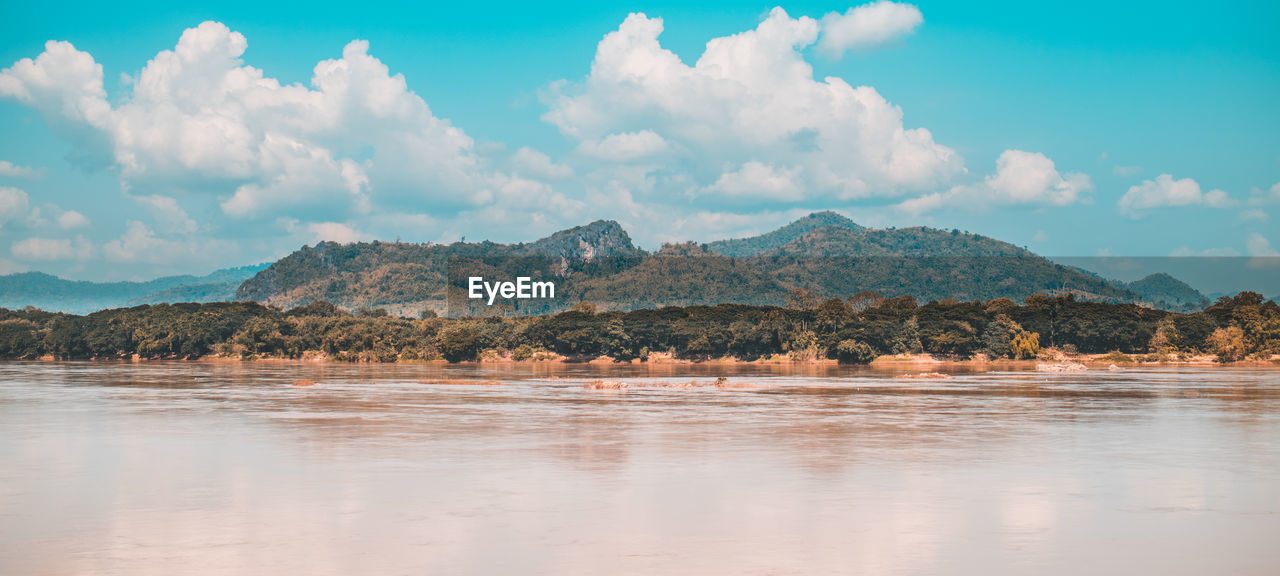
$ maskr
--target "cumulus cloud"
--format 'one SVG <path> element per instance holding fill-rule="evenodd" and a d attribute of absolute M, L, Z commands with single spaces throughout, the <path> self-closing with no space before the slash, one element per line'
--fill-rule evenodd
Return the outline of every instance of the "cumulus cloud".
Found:
<path fill-rule="evenodd" d="M 1073 204 L 1080 200 L 1083 194 L 1092 191 L 1093 187 L 1089 176 L 1078 173 L 1059 174 L 1053 161 L 1041 153 L 1034 153 L 1016 150 L 1006 150 L 997 160 L 997 173 L 986 179 L 986 185 L 995 193 L 997 201 L 1012 203 L 1040 203 L 1058 206 Z"/>
<path fill-rule="evenodd" d="M 616 162 L 623 162 L 645 158 L 664 152 L 668 147 L 667 143 L 661 136 L 650 130 L 642 130 L 637 132 L 609 134 L 599 141 L 584 141 L 579 146 L 579 151 L 593 157 Z"/>
<path fill-rule="evenodd" d="M 597 170 L 667 150 L 677 157 L 661 166 L 669 180 L 652 189 L 679 198 L 722 181 L 731 182 L 744 165 L 766 157 L 778 173 L 796 174 L 799 193 L 787 196 L 793 202 L 822 198 L 843 200 L 896 195 L 938 187 L 964 171 L 962 160 L 952 149 L 935 143 L 928 129 L 904 127 L 902 111 L 869 86 L 855 87 L 836 77 L 818 80 L 800 51 L 818 41 L 820 24 L 810 17 L 793 18 L 777 7 L 755 29 L 709 41 L 699 59 L 691 67 L 659 43 L 664 21 L 635 12 L 599 43 L 588 77 L 578 83 L 557 82 L 544 97 L 549 109 L 542 117 L 604 163 Z"/>
<path fill-rule="evenodd" d="M 799 169 L 778 169 L 773 166 L 755 161 L 744 163 L 738 170 L 723 173 L 715 183 L 706 188 L 706 192 L 744 199 L 759 198 L 786 202 L 794 200 L 802 194 L 799 182 Z"/>
<path fill-rule="evenodd" d="M 431 110 L 428 104 L 371 52 L 367 41 L 355 40 L 343 47 L 341 55 L 315 64 L 307 83 L 286 84 L 243 62 L 249 40 L 219 22 L 205 22 L 184 31 L 171 49 L 163 50 L 122 83 L 121 94 L 106 94 L 103 67 L 89 54 L 66 42 L 48 42 L 43 53 L 0 70 L 0 99 L 16 101 L 39 112 L 51 129 L 73 144 L 77 158 L 108 169 L 119 178 L 123 196 L 145 207 L 152 220 L 127 223 L 124 234 L 101 244 L 102 258 L 132 270 L 192 271 L 212 259 L 225 266 L 240 247 L 270 258 L 317 237 L 344 239 L 371 237 L 355 229 L 373 230 L 388 222 L 442 222 L 490 212 L 510 211 L 532 222 L 577 223 L 583 204 L 550 185 L 574 177 L 574 170 L 529 147 L 499 160 L 503 146 L 483 146 Z M 0 218 L 30 213 L 14 193 L 0 191 Z M 602 142 L 606 155 L 619 158 L 631 154 L 624 139 Z M 79 212 L 56 219 L 61 228 L 78 228 L 88 222 Z M 216 258 L 208 257 L 210 245 L 222 247 Z M 435 233 L 404 228 L 418 238 Z"/>
<path fill-rule="evenodd" d="M 1273 257 L 1280 256 L 1280 252 L 1277 252 L 1271 245 L 1269 240 L 1261 234 L 1256 232 L 1249 234 L 1246 238 L 1246 249 L 1249 256 L 1256 257 Z"/>
<path fill-rule="evenodd" d="M 367 240 L 372 238 L 368 235 L 360 232 L 345 224 L 334 222 L 325 222 L 321 223 L 313 223 L 308 225 L 308 229 L 312 236 L 314 242 L 331 241 L 343 244 Z"/>
<path fill-rule="evenodd" d="M 68 42 L 50 41 L 45 44 L 45 51 L 34 60 L 27 58 L 0 72 L 0 95 L 7 97 L 36 108 L 48 118 L 56 120 L 64 119 L 103 129 L 111 123 L 111 110 L 107 102 L 102 80 L 102 67 L 88 54 L 77 50 Z"/>
<path fill-rule="evenodd" d="M 174 198 L 160 195 L 151 195 L 149 196 L 133 196 L 132 198 L 148 209 L 154 216 L 156 221 L 160 223 L 166 232 L 188 234 L 195 232 L 197 228 L 197 223 L 189 217 L 186 211 L 182 209 Z"/>
<path fill-rule="evenodd" d="M 882 45 L 895 39 L 912 33 L 923 21 L 923 16 L 915 5 L 881 0 L 875 2 L 851 8 L 842 14 L 835 12 L 825 15 L 821 22 L 821 36 L 817 45 L 818 50 L 829 57 L 837 58 L 849 50 L 863 50 Z"/>
<path fill-rule="evenodd" d="M 74 239 L 61 239 L 34 237 L 25 239 L 11 244 L 11 254 L 18 259 L 28 261 L 50 261 L 73 260 L 84 261 L 89 259 L 96 253 L 93 244 L 82 236 L 78 236 Z"/>
<path fill-rule="evenodd" d="M 368 197 L 369 179 L 361 165 L 350 159 L 336 159 L 326 150 L 311 147 L 298 141 L 274 135 L 267 135 L 260 148 L 261 162 L 277 175 L 269 180 L 251 182 L 238 186 L 232 196 L 221 203 L 222 210 L 229 215 L 242 218 L 262 217 L 286 212 L 294 216 L 316 215 L 320 217 L 333 213 L 334 208 L 340 209 L 336 213 L 367 212 L 371 209 Z"/>
<path fill-rule="evenodd" d="M 112 106 L 103 87 L 103 69 L 92 56 L 65 42 L 49 42 L 44 53 L 0 71 L 0 95 L 37 108 L 52 125 L 71 125 L 87 137 L 72 137 L 77 146 L 108 154 L 125 184 L 141 193 L 211 192 L 219 197 L 224 214 L 236 218 L 267 217 L 297 208 L 336 216 L 367 209 L 369 197 L 376 193 L 386 205 L 428 207 L 474 205 L 475 180 L 489 177 L 470 137 L 435 115 L 421 98 L 407 88 L 405 80 L 368 53 L 367 41 L 349 42 L 339 58 L 317 63 L 309 85 L 283 84 L 241 61 L 248 40 L 219 22 L 206 22 L 184 31 L 173 49 L 161 51 L 137 74 L 128 96 Z"/>
<path fill-rule="evenodd" d="M 1280 183 L 1272 185 L 1268 190 L 1263 190 L 1256 187 L 1253 188 L 1247 201 L 1248 206 L 1264 206 L 1277 203 L 1280 203 Z"/>
<path fill-rule="evenodd" d="M 17 188 L 0 186 L 0 227 L 12 221 L 23 218 L 27 215 L 29 206 L 29 200 L 27 194 L 22 190 Z"/>
<path fill-rule="evenodd" d="M 997 160 L 995 173 L 986 177 L 982 183 L 957 186 L 945 192 L 930 194 L 904 201 L 897 206 L 902 210 L 916 215 L 945 206 L 962 205 L 976 206 L 995 205 L 1028 205 L 1065 206 L 1084 201 L 1094 189 L 1092 181 L 1087 175 L 1080 173 L 1060 173 L 1053 161 L 1043 154 L 1016 150 L 1005 150 Z"/>
<path fill-rule="evenodd" d="M 511 162 L 514 173 L 549 180 L 560 180 L 571 178 L 574 174 L 572 167 L 562 164 L 555 163 L 548 155 L 530 147 L 521 147 L 512 157 Z"/>
<path fill-rule="evenodd" d="M 32 168 L 13 164 L 11 162 L 0 160 L 0 176 L 23 177 L 36 175 L 40 172 Z"/>
<path fill-rule="evenodd" d="M 80 212 L 73 210 L 68 210 L 60 214 L 56 219 L 57 225 L 63 229 L 73 229 L 88 226 L 91 221 Z"/>
<path fill-rule="evenodd" d="M 218 239 L 189 236 L 175 238 L 158 236 L 150 227 L 140 221 L 128 221 L 124 234 L 103 244 L 101 248 L 102 255 L 110 262 L 124 264 L 136 264 L 171 265 L 185 263 L 205 263 L 213 259 L 228 255 L 234 256 L 236 252 L 232 243 Z"/>
<path fill-rule="evenodd" d="M 1235 204 L 1225 192 L 1217 189 L 1202 194 L 1200 185 L 1191 178 L 1176 180 L 1169 174 L 1162 174 L 1153 180 L 1147 180 L 1140 184 L 1130 187 L 1118 202 L 1120 210 L 1131 217 L 1139 218 L 1152 208 L 1200 205 L 1216 208 L 1228 207 Z"/>
<path fill-rule="evenodd" d="M 1269 215 L 1263 210 L 1254 208 L 1242 211 L 1239 216 L 1240 219 L 1244 221 L 1255 221 L 1264 222 L 1269 219 Z"/>

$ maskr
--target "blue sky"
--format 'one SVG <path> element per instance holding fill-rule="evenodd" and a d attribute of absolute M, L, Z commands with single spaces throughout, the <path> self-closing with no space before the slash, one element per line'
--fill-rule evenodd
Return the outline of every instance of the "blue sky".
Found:
<path fill-rule="evenodd" d="M 671 240 L 708 240 L 769 230 L 809 211 L 832 208 L 871 226 L 927 225 L 981 232 L 1052 256 L 1210 254 L 1273 255 L 1280 242 L 1280 120 L 1280 42 L 1272 32 L 1280 16 L 1275 3 L 957 3 L 630 3 L 434 5 L 220 3 L 203 8 L 174 4 L 4 5 L 0 27 L 0 272 L 39 270 L 82 279 L 146 278 L 271 260 L 318 239 L 525 240 L 597 218 L 617 219 L 648 249 Z M 317 83 L 317 63 L 332 63 L 327 88 Z M 244 89 L 245 77 L 265 79 L 272 86 Z M 101 66 L 101 94 L 94 93 L 95 67 Z M 42 59 L 48 40 L 66 41 Z"/>

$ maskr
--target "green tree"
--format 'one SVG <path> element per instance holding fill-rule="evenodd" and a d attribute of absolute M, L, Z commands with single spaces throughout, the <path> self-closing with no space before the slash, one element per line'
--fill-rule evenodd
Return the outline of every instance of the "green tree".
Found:
<path fill-rule="evenodd" d="M 847 339 L 839 342 L 836 348 L 837 354 L 837 358 L 840 363 L 851 364 L 868 364 L 874 360 L 877 356 L 875 350 L 867 344 L 857 340 Z"/>
<path fill-rule="evenodd" d="M 1217 355 L 1218 361 L 1225 363 L 1237 361 L 1244 359 L 1248 350 L 1243 329 L 1236 326 L 1231 326 L 1226 328 L 1219 328 L 1214 331 L 1207 340 L 1209 351 Z"/>

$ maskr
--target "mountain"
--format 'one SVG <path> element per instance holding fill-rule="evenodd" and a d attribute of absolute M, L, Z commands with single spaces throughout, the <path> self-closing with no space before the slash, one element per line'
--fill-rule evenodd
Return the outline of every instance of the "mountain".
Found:
<path fill-rule="evenodd" d="M 950 298 L 963 301 L 979 299 L 1006 298 L 1020 301 L 1032 294 L 1074 293 L 1077 298 L 1093 301 L 1126 302 L 1135 300 L 1134 294 L 1110 281 L 1053 262 L 1017 246 L 980 235 L 920 227 L 896 229 L 855 231 L 845 228 L 821 228 L 761 257 L 769 260 L 779 276 L 792 279 L 791 284 L 821 294 L 851 294 L 862 291 L 873 291 L 889 297 L 911 295 L 922 301 Z"/>
<path fill-rule="evenodd" d="M 806 257 L 1006 257 L 1036 256 L 1025 249 L 997 240 L 979 235 L 921 227 L 895 229 L 857 230 L 844 227 L 825 227 L 814 230 L 771 252 L 775 254 Z"/>
<path fill-rule="evenodd" d="M 232 300 L 240 283 L 267 267 L 267 264 L 219 270 L 204 276 L 185 275 L 164 277 L 142 282 L 105 282 L 73 281 L 38 272 L 29 272 L 0 276 L 0 307 L 15 309 L 32 306 L 46 310 L 83 314 L 103 309 L 166 302 L 211 302 Z"/>
<path fill-rule="evenodd" d="M 608 257 L 620 255 L 638 255 L 642 252 L 634 246 L 628 234 L 615 220 L 600 220 L 587 225 L 561 231 L 527 245 L 518 245 L 517 250 L 525 254 L 546 256 L 568 260 L 592 261 L 598 257 Z"/>
<path fill-rule="evenodd" d="M 471 275 L 512 279 L 519 275 L 565 278 L 580 272 L 601 275 L 615 271 L 619 264 L 638 260 L 646 254 L 634 246 L 627 234 L 617 222 L 602 220 L 560 232 L 528 244 L 503 245 L 490 242 L 439 244 L 388 243 L 376 241 L 345 244 L 322 242 L 313 247 L 306 246 L 271 265 L 243 283 L 236 292 L 236 300 L 252 300 L 287 308 L 325 300 L 347 309 L 382 308 L 399 315 L 414 315 L 426 309 L 446 313 L 451 272 L 457 288 Z"/>
<path fill-rule="evenodd" d="M 1154 273 L 1136 281 L 1127 284 L 1127 289 L 1136 294 L 1144 301 L 1160 308 L 1176 310 L 1200 310 L 1209 304 L 1209 299 L 1203 294 L 1189 285 L 1166 273 Z"/>
<path fill-rule="evenodd" d="M 726 256 L 735 257 L 749 257 L 780 248 L 800 238 L 813 230 L 830 227 L 847 229 L 857 233 L 867 229 L 847 218 L 834 212 L 825 211 L 811 214 L 774 231 L 759 236 L 737 239 L 720 240 L 706 244 L 707 250 Z"/>
<path fill-rule="evenodd" d="M 481 314 L 493 309 L 464 295 L 468 276 L 510 280 L 520 276 L 556 282 L 555 300 L 511 300 L 508 305 L 516 313 L 553 313 L 587 300 L 604 309 L 626 310 L 676 305 L 733 303 L 783 305 L 793 290 L 803 287 L 820 297 L 845 297 L 861 291 L 874 291 L 888 297 L 911 295 L 920 300 L 1009 298 L 1020 301 L 1033 294 L 1070 292 L 1087 301 L 1137 302 L 1136 294 L 1105 279 L 1054 263 L 1017 246 L 979 235 L 927 228 L 867 229 L 833 213 L 817 213 L 762 236 L 705 244 L 671 244 L 652 254 L 637 248 L 616 221 L 598 221 L 525 244 L 457 243 L 445 245 L 369 242 L 342 245 L 330 242 L 300 249 L 245 281 L 237 291 L 236 300 L 254 300 L 288 309 L 322 299 L 348 309 L 378 307 L 398 315 L 415 315 L 425 310 L 454 315 Z"/>

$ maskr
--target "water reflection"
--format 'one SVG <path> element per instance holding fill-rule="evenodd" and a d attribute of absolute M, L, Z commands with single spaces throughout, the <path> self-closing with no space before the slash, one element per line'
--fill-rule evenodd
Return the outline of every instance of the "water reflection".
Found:
<path fill-rule="evenodd" d="M 934 573 L 1271 573 L 1280 560 L 1280 384 L 1278 370 L 1164 368 L 1066 373 L 951 371 L 947 377 L 901 380 L 899 371 L 829 366 L 361 365 L 287 363 L 0 364 L 0 574 L 349 573 L 551 574 Z M 625 384 L 607 390 L 586 386 L 597 379 Z"/>

